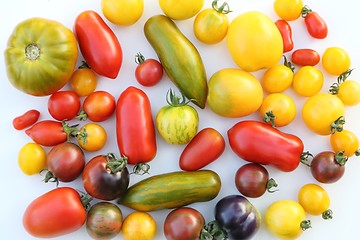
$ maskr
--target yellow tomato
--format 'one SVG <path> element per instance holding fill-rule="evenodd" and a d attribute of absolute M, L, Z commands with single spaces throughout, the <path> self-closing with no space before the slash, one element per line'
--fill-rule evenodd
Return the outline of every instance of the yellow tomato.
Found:
<path fill-rule="evenodd" d="M 275 0 L 274 3 L 274 9 L 277 15 L 281 18 L 287 21 L 291 21 L 295 20 L 299 18 L 301 14 L 303 6 L 303 1 L 301 0 Z"/>
<path fill-rule="evenodd" d="M 292 69 L 290 67 L 280 64 L 282 65 L 276 65 L 266 70 L 263 76 L 262 81 L 263 90 L 269 93 L 279 93 L 284 91 L 292 85 L 293 79 L 294 74 Z"/>
<path fill-rule="evenodd" d="M 144 0 L 102 0 L 101 5 L 102 11 L 105 17 L 111 22 L 118 25 L 128 26 L 133 24 L 139 20 L 143 13 L 144 7 Z"/>
<path fill-rule="evenodd" d="M 294 74 L 293 83 L 293 88 L 295 92 L 301 96 L 308 97 L 312 96 L 318 93 L 319 93 L 323 86 L 324 82 L 324 77 L 321 71 L 318 69 L 312 66 L 303 66 Z"/>
<path fill-rule="evenodd" d="M 322 65 L 325 71 L 332 75 L 339 76 L 350 68 L 351 62 L 350 56 L 348 54 L 343 48 L 337 47 L 330 47 L 325 50 L 325 51 L 322 56 Z"/>
<path fill-rule="evenodd" d="M 124 219 L 122 227 L 122 234 L 125 240 L 151 240 L 155 238 L 156 232 L 156 223 L 153 217 L 149 214 L 145 212 L 132 212 Z"/>
<path fill-rule="evenodd" d="M 276 65 L 282 57 L 283 51 L 283 42 L 281 34 L 273 21 L 265 14 L 257 11 L 250 11 L 239 15 L 230 23 L 227 36 L 227 46 L 231 56 L 237 65 L 244 70 L 250 72 L 256 71 L 265 68 L 270 68 Z"/>
<path fill-rule="evenodd" d="M 93 92 L 96 88 L 97 84 L 97 77 L 94 71 L 88 67 L 87 68 L 84 64 L 84 67 L 81 66 L 81 67 L 74 71 L 70 79 L 70 85 L 76 94 L 80 96 L 86 96 Z"/>
<path fill-rule="evenodd" d="M 172 19 L 177 20 L 183 20 L 188 19 L 196 15 L 202 8 L 204 4 L 204 0 L 159 0 L 159 4 L 162 10 L 165 14 L 166 15 Z"/>
<path fill-rule="evenodd" d="M 352 80 L 347 80 L 339 84 L 337 95 L 346 106 L 354 106 L 360 103 L 360 83 L 356 81 Z"/>
<path fill-rule="evenodd" d="M 94 152 L 102 149 L 106 143 L 107 141 L 107 135 L 106 131 L 101 125 L 94 123 L 87 123 L 80 129 L 80 133 L 78 135 L 78 143 L 82 149 L 83 149 L 90 152 Z"/>
<path fill-rule="evenodd" d="M 330 138 L 330 142 L 332 149 L 336 152 L 344 151 L 344 156 L 349 157 L 353 156 L 355 153 L 358 154 L 359 146 L 359 140 L 357 136 L 352 132 L 348 130 L 345 129 L 341 131 L 331 134 Z"/>
<path fill-rule="evenodd" d="M 18 163 L 20 168 L 25 174 L 30 175 L 37 174 L 46 167 L 47 162 L 46 159 L 47 154 L 46 153 L 44 149 L 39 145 L 31 142 L 24 145 L 20 150 L 18 156 Z"/>
<path fill-rule="evenodd" d="M 263 91 L 261 85 L 255 76 L 242 70 L 233 68 L 226 68 L 214 73 L 209 80 L 208 85 L 209 90 L 207 100 L 208 105 L 212 111 L 221 116 L 234 118 L 248 115 L 258 110 L 262 103 L 263 97 Z"/>
<path fill-rule="evenodd" d="M 319 93 L 307 99 L 303 106 L 302 111 L 302 116 L 305 123 L 308 128 L 314 132 L 321 135 L 329 135 L 331 132 L 331 126 L 339 117 L 344 116 L 345 112 L 345 108 L 342 102 L 338 97 L 333 95 L 329 93 Z"/>
<path fill-rule="evenodd" d="M 266 122 L 270 122 L 273 126 L 278 127 L 286 126 L 294 120 L 296 113 L 296 105 L 293 99 L 287 95 L 282 93 L 273 93 L 275 94 L 270 94 L 265 97 L 261 106 L 259 110 L 260 115 Z"/>

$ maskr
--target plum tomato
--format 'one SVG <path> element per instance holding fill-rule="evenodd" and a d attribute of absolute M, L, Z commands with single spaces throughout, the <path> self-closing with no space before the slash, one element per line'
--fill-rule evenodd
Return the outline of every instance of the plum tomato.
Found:
<path fill-rule="evenodd" d="M 12 122 L 13 126 L 16 130 L 22 130 L 28 127 L 29 127 L 38 121 L 40 114 L 39 110 L 31 109 L 21 115 L 14 118 Z"/>
<path fill-rule="evenodd" d="M 301 13 L 301 15 L 304 19 L 307 30 L 310 35 L 315 38 L 319 39 L 323 39 L 327 37 L 328 32 L 328 28 L 326 23 L 322 17 L 316 12 L 311 9 L 306 5 L 302 8 Z"/>
<path fill-rule="evenodd" d="M 82 149 L 83 149 L 89 152 L 93 152 L 101 150 L 105 145 L 107 141 L 107 133 L 104 127 L 96 123 L 87 123 L 78 131 L 77 135 L 78 143 Z"/>
<path fill-rule="evenodd" d="M 149 213 L 145 212 L 143 212 L 135 211 L 126 216 L 123 222 L 122 228 L 121 232 L 124 239 L 127 240 L 150 240 L 155 239 L 156 231 L 156 224 L 155 220 Z"/>
<path fill-rule="evenodd" d="M 137 64 L 137 66 L 135 70 L 135 76 L 137 81 L 142 85 L 148 87 L 156 85 L 162 78 L 163 76 L 163 68 L 161 64 L 158 60 L 150 58 L 146 59 L 145 58 L 141 53 L 137 53 L 135 57 L 135 61 Z"/>
<path fill-rule="evenodd" d="M 69 81 L 71 87 L 76 94 L 80 96 L 86 96 L 93 92 L 96 89 L 97 85 L 97 76 L 93 70 L 89 67 L 85 61 L 82 62 L 84 63 L 77 68 L 73 73 Z"/>
<path fill-rule="evenodd" d="M 30 175 L 37 174 L 46 167 L 47 162 L 46 159 L 46 152 L 42 146 L 36 143 L 30 142 L 26 144 L 20 149 L 20 150 L 18 154 L 18 164 L 23 173 Z"/>
<path fill-rule="evenodd" d="M 60 121 L 67 120 L 71 120 L 76 117 L 79 112 L 81 107 L 81 103 L 78 95 L 73 91 L 63 90 L 65 91 L 59 91 L 54 93 L 49 97 L 48 102 L 48 110 L 51 116 L 55 119 Z"/>
<path fill-rule="evenodd" d="M 312 49 L 306 49 L 298 49 L 292 52 L 291 59 L 292 63 L 293 63 L 300 66 L 313 66 L 317 65 L 320 61 L 320 54 L 316 51 Z"/>

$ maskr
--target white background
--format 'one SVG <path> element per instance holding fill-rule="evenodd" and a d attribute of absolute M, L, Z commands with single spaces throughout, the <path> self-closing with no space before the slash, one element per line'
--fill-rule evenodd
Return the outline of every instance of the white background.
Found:
<path fill-rule="evenodd" d="M 22 131 L 16 131 L 12 126 L 12 119 L 30 109 L 35 108 L 41 112 L 40 120 L 50 119 L 47 109 L 47 97 L 32 97 L 17 90 L 10 85 L 4 70 L 4 57 L 0 59 L 0 101 L 2 109 L 0 120 L 0 154 L 1 158 L 0 173 L 0 227 L 2 239 L 34 239 L 26 233 L 22 225 L 22 215 L 27 205 L 35 198 L 55 187 L 53 184 L 44 184 L 40 175 L 26 176 L 20 170 L 17 164 L 17 155 L 20 148 L 31 139 Z M 360 35 L 357 24 L 360 20 L 358 10 L 360 6 L 358 1 L 350 0 L 337 1 L 319 0 L 304 0 L 312 9 L 318 11 L 328 24 L 329 34 L 325 40 L 312 39 L 307 33 L 302 18 L 291 23 L 296 48 L 312 48 L 322 54 L 328 46 L 341 46 L 351 55 L 353 72 L 350 78 L 358 80 L 359 50 Z M 157 58 L 155 53 L 143 35 L 143 24 L 152 15 L 161 13 L 157 0 L 145 0 L 145 9 L 142 18 L 135 24 L 129 27 L 116 26 L 105 20 L 116 34 L 123 48 L 124 60 L 119 75 L 116 80 L 99 77 L 98 90 L 107 90 L 117 98 L 124 89 L 131 85 L 144 89 L 151 100 L 153 116 L 165 103 L 165 95 L 169 88 L 174 86 L 166 76 L 156 87 L 147 88 L 141 87 L 134 78 L 135 63 L 134 58 L 135 54 L 140 51 L 147 57 Z M 359 204 L 360 191 L 358 185 L 360 181 L 360 160 L 355 157 L 348 161 L 344 177 L 338 183 L 322 185 L 331 196 L 331 207 L 334 213 L 334 218 L 326 222 L 319 217 L 308 216 L 312 221 L 312 229 L 307 230 L 299 239 L 357 239 L 358 231 Z M 71 29 L 77 15 L 85 10 L 92 9 L 101 14 L 100 0 L 14 0 L 1 3 L 0 11 L 0 49 L 3 54 L 9 36 L 16 24 L 30 17 L 44 17 L 59 21 Z M 249 199 L 259 210 L 262 214 L 270 203 L 279 199 L 297 199 L 297 192 L 304 183 L 315 182 L 306 166 L 301 165 L 292 173 L 284 173 L 267 166 L 271 176 L 277 180 L 280 190 L 272 194 L 268 193 L 258 199 Z M 238 193 L 234 184 L 234 173 L 244 162 L 235 155 L 227 145 L 224 153 L 218 160 L 206 168 L 216 170 L 221 176 L 223 186 L 217 198 L 207 203 L 199 203 L 190 205 L 202 212 L 207 222 L 213 220 L 213 207 L 219 199 L 227 195 Z M 226 67 L 236 67 L 228 54 L 225 41 L 213 46 L 204 45 L 195 39 L 192 30 L 193 19 L 176 22 L 185 35 L 196 45 L 203 59 L 209 79 L 214 72 Z M 294 122 L 288 126 L 281 129 L 285 132 L 296 134 L 304 141 L 305 149 L 315 153 L 330 149 L 328 137 L 318 136 L 306 129 L 301 118 L 301 107 L 306 98 L 297 97 L 291 89 L 285 92 L 295 98 L 298 107 L 297 116 Z M 174 146 L 167 144 L 157 135 L 158 152 L 156 157 L 151 163 L 151 175 L 178 170 L 178 158 L 184 146 Z M 226 132 L 236 122 L 246 119 L 260 119 L 257 113 L 238 119 L 227 119 L 216 115 L 207 108 L 203 110 L 197 109 L 200 116 L 199 130 L 205 127 L 214 127 L 222 133 L 227 143 Z M 233 12 L 228 15 L 230 19 L 243 12 L 254 9 L 262 11 L 275 21 L 277 17 L 273 11 L 273 0 L 227 0 Z M 108 142 L 104 149 L 95 153 L 87 154 L 88 159 L 98 154 L 118 151 L 115 138 L 114 116 L 102 124 L 108 131 Z M 357 106 L 346 108 L 346 128 L 355 132 L 360 138 L 360 126 L 358 122 L 360 110 Z M 157 239 L 164 239 L 162 228 L 164 219 L 169 209 L 151 213 L 157 222 Z M 84 226 L 80 230 L 56 239 L 90 239 Z M 276 239 L 262 226 L 254 239 Z M 60 186 L 70 186 L 83 190 L 80 179 L 68 184 L 61 183 Z M 325 74 L 326 79 L 323 91 L 336 79 Z M 133 210 L 120 205 L 124 217 Z M 131 184 L 145 177 L 132 176 Z M 205 6 L 211 6 L 211 0 L 205 0 Z M 264 72 L 258 71 L 255 75 L 260 78 Z M 79 64 L 82 59 L 80 55 Z"/>

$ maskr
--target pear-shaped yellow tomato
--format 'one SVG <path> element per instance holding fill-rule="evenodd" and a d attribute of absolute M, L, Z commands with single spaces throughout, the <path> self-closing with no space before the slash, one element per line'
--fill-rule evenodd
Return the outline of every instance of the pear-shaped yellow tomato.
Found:
<path fill-rule="evenodd" d="M 105 17 L 111 22 L 118 25 L 128 26 L 133 24 L 139 20 L 143 13 L 144 7 L 144 0 L 102 0 L 101 5 L 102 11 Z"/>
<path fill-rule="evenodd" d="M 204 0 L 159 0 L 159 4 L 163 12 L 170 18 L 174 20 L 183 20 L 188 19 L 196 15 L 202 8 L 204 4 Z"/>
<path fill-rule="evenodd" d="M 209 89 L 207 103 L 212 111 L 221 116 L 234 118 L 248 115 L 258 110 L 262 103 L 263 97 L 263 91 L 260 83 L 255 76 L 243 70 L 232 68 L 226 68 L 214 73 L 209 80 L 208 85 Z"/>
<path fill-rule="evenodd" d="M 265 68 L 269 68 L 277 64 L 282 57 L 283 51 L 283 41 L 280 33 L 274 22 L 266 15 L 257 11 L 251 11 L 238 15 L 230 24 L 227 36 L 227 44 L 230 54 L 237 65 L 244 70 L 251 72 Z"/>

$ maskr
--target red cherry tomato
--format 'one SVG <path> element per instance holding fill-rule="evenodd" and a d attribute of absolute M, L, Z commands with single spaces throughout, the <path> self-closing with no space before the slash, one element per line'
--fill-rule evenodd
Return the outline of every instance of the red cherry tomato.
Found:
<path fill-rule="evenodd" d="M 291 51 L 294 47 L 294 43 L 292 37 L 292 30 L 290 25 L 286 20 L 280 19 L 276 21 L 275 20 L 275 24 L 279 30 L 283 40 L 283 53 Z"/>
<path fill-rule="evenodd" d="M 312 49 L 296 49 L 292 54 L 291 59 L 292 63 L 302 66 L 313 66 L 317 65 L 320 61 L 320 54 L 316 51 Z"/>
<path fill-rule="evenodd" d="M 93 71 L 100 75 L 110 78 L 115 79 L 117 76 L 121 67 L 123 58 L 122 49 L 118 39 L 114 33 L 101 17 L 99 14 L 92 10 L 88 10 L 79 14 L 75 20 L 74 26 L 74 30 L 79 44 L 80 50 L 84 58 Z"/>
<path fill-rule="evenodd" d="M 87 118 L 94 122 L 100 122 L 104 121 L 112 116 L 112 115 L 115 111 L 116 103 L 114 96 L 109 93 L 105 91 L 95 91 L 86 97 L 83 103 L 83 112 L 77 117 L 81 118 Z"/>
<path fill-rule="evenodd" d="M 163 68 L 159 61 L 155 59 L 145 59 L 143 55 L 139 52 L 136 56 L 135 61 L 138 64 L 135 71 L 135 76 L 138 82 L 142 85 L 147 87 L 156 85 L 162 78 L 163 76 Z"/>
<path fill-rule="evenodd" d="M 28 127 L 29 127 L 38 121 L 40 114 L 41 113 L 37 110 L 33 109 L 27 111 L 21 115 L 14 118 L 12 122 L 13 126 L 16 130 L 22 130 Z"/>
<path fill-rule="evenodd" d="M 179 163 L 181 169 L 187 171 L 195 171 L 204 167 L 217 159 L 223 152 L 225 148 L 225 142 L 222 136 L 219 132 L 212 128 L 205 128 L 197 133 L 184 149 L 180 156 Z"/>
<path fill-rule="evenodd" d="M 48 110 L 51 116 L 55 119 L 60 121 L 65 120 L 71 120 L 76 117 L 80 110 L 81 104 L 79 97 L 74 91 L 59 91 L 54 93 L 49 97 L 48 102 Z"/>
<path fill-rule="evenodd" d="M 315 38 L 319 39 L 323 39 L 327 37 L 328 32 L 328 28 L 326 23 L 322 17 L 316 12 L 312 11 L 309 7 L 305 5 L 302 10 L 302 16 L 304 19 L 307 30 L 310 35 Z"/>

